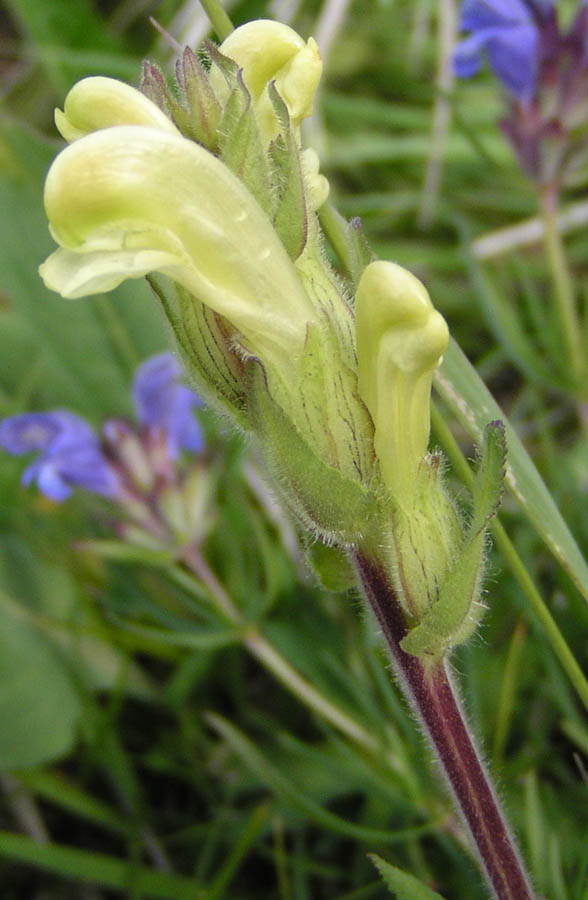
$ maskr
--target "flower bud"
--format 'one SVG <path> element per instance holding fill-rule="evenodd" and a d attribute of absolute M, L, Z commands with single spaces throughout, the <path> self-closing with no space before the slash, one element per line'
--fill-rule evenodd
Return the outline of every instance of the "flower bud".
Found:
<path fill-rule="evenodd" d="M 356 327 L 360 394 L 371 414 L 375 427 L 374 446 L 385 485 L 399 504 L 412 493 L 419 466 L 427 451 L 430 428 L 430 395 L 433 372 L 439 364 L 448 342 L 448 330 L 444 319 L 434 308 L 426 290 L 418 279 L 402 267 L 390 262 L 376 261 L 367 266 L 359 282 L 356 297 Z"/>
<path fill-rule="evenodd" d="M 318 47 L 312 37 L 306 42 L 294 31 L 284 24 L 269 20 L 256 20 L 239 27 L 229 35 L 221 45 L 220 50 L 226 56 L 234 60 L 242 71 L 243 80 L 253 99 L 259 127 L 266 144 L 276 136 L 278 129 L 278 120 L 267 90 L 269 84 L 273 82 L 280 96 L 286 104 L 292 125 L 298 129 L 302 120 L 311 113 L 315 94 L 322 74 L 322 64 Z M 222 75 L 214 66 L 211 72 L 211 82 L 217 94 L 228 91 Z"/>

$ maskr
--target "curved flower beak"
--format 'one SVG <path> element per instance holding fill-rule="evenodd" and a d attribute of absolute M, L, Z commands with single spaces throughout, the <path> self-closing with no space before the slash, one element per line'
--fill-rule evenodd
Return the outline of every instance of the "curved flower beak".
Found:
<path fill-rule="evenodd" d="M 45 188 L 45 205 L 53 235 L 61 247 L 39 268 L 46 285 L 69 299 L 110 290 L 128 278 L 137 278 L 157 270 L 169 276 L 205 304 L 231 321 L 246 349 L 266 360 L 302 352 L 308 321 L 315 318 L 312 305 L 283 246 L 264 212 L 239 179 L 217 158 L 197 144 L 167 130 L 145 126 L 113 126 L 79 139 L 59 155 L 49 171 Z"/>
<path fill-rule="evenodd" d="M 83 78 L 70 90 L 66 98 L 63 110 L 55 109 L 55 124 L 66 141 L 70 143 L 95 131 L 118 125 L 137 125 L 150 126 L 179 135 L 179 131 L 167 116 L 150 100 L 138 90 L 115 79 L 101 76 Z"/>
<path fill-rule="evenodd" d="M 408 271 L 391 262 L 377 261 L 367 266 L 359 282 L 356 297 L 356 324 L 360 393 L 369 410 L 375 425 L 374 444 L 385 484 L 398 501 L 410 495 L 419 466 L 427 451 L 430 428 L 430 394 L 433 373 L 440 363 L 449 339 L 448 329 L 444 319 L 434 308 L 426 290 L 420 281 Z"/>

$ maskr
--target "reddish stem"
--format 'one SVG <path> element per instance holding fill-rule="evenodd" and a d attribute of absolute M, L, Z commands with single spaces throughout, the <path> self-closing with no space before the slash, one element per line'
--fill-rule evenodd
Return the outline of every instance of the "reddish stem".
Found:
<path fill-rule="evenodd" d="M 497 900 L 533 900 L 533 892 L 520 856 L 501 809 L 499 802 L 469 731 L 445 662 L 432 667 L 427 666 L 418 658 L 405 653 L 399 645 L 407 630 L 403 613 L 394 591 L 383 571 L 358 552 L 354 560 L 366 596 L 376 616 L 390 650 L 402 687 L 435 751 L 471 836 L 487 878 Z"/>

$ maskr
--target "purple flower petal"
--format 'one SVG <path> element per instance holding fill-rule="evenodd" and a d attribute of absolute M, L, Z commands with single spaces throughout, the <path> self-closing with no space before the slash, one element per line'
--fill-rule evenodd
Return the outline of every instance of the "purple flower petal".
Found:
<path fill-rule="evenodd" d="M 468 31 L 477 31 L 482 29 L 522 24 L 527 24 L 533 21 L 532 11 L 524 0 L 466 0 L 462 5 L 460 17 L 460 29 Z"/>
<path fill-rule="evenodd" d="M 459 43 L 456 47 L 453 54 L 453 68 L 456 76 L 462 78 L 467 78 L 478 73 L 481 66 L 482 60 L 482 52 L 484 48 L 485 40 L 485 35 L 472 34 Z"/>
<path fill-rule="evenodd" d="M 520 99 L 530 98 L 533 93 L 536 81 L 538 68 L 538 32 L 534 26 L 522 25 L 515 28 L 509 29 L 508 33 L 499 35 L 488 35 L 485 48 L 491 67 L 510 93 Z"/>
<path fill-rule="evenodd" d="M 462 29 L 472 33 L 455 48 L 453 60 L 454 71 L 458 77 L 469 77 L 479 70 L 482 52 L 486 53 L 492 70 L 512 95 L 521 100 L 528 100 L 534 92 L 539 66 L 539 20 L 546 14 L 550 7 L 546 0 L 540 0 L 537 7 L 529 0 L 466 0 L 462 5 L 460 23 Z"/>
<path fill-rule="evenodd" d="M 140 366 L 135 376 L 133 387 L 133 397 L 138 419 L 142 425 L 163 430 L 166 434 L 169 457 L 174 459 L 183 448 L 199 452 L 203 447 L 203 437 L 199 426 L 193 415 L 193 407 L 201 405 L 201 401 L 191 389 L 180 383 L 182 372 L 180 365 L 171 353 L 164 353 L 149 359 Z"/>
<path fill-rule="evenodd" d="M 177 382 L 181 375 L 181 368 L 174 356 L 170 353 L 165 353 L 150 358 L 140 365 L 136 372 L 133 384 L 133 398 L 138 419 L 141 425 L 164 426 L 169 408 Z"/>
<path fill-rule="evenodd" d="M 72 494 L 72 488 L 67 484 L 56 465 L 50 460 L 39 466 L 36 476 L 36 481 L 41 492 L 50 499 L 60 503 Z"/>
<path fill-rule="evenodd" d="M 0 447 L 14 455 L 21 455 L 36 450 L 45 451 L 57 443 L 68 444 L 96 440 L 93 430 L 82 418 L 66 410 L 59 409 L 46 412 L 26 413 L 6 418 L 0 422 Z"/>
<path fill-rule="evenodd" d="M 46 413 L 28 413 L 8 418 L 0 423 L 0 446 L 14 455 L 20 455 L 34 451 L 40 451 L 40 456 L 23 472 L 22 483 L 28 485 L 36 481 L 41 491 L 51 499 L 61 501 L 69 496 L 73 487 L 81 487 L 108 497 L 115 497 L 120 489 L 116 474 L 103 454 L 96 434 L 87 422 L 66 410 L 54 410 Z"/>
<path fill-rule="evenodd" d="M 199 403 L 197 396 L 187 387 L 181 384 L 176 386 L 174 398 L 169 411 L 167 429 L 168 427 L 168 436 L 171 446 L 178 448 L 185 448 L 193 452 L 201 452 L 205 446 L 201 429 L 192 413 L 193 407 Z"/>

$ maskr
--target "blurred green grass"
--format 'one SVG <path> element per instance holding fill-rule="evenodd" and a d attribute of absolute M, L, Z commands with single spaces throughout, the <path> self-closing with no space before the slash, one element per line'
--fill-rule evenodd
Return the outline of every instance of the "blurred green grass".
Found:
<path fill-rule="evenodd" d="M 421 739 L 389 679 L 373 623 L 363 618 L 354 595 L 332 596 L 304 580 L 262 503 L 242 475 L 248 450 L 210 415 L 204 414 L 210 445 L 223 474 L 217 497 L 217 525 L 204 550 L 213 570 L 243 612 L 303 676 L 374 738 L 375 752 L 352 742 L 300 703 L 247 653 L 239 636 L 229 636 L 190 583 L 180 587 L 164 567 L 104 558 L 79 542 L 110 537 L 107 511 L 83 494 L 57 507 L 18 485 L 22 462 L 0 455 L 0 702 L 3 724 L 0 740 L 0 874 L 6 898 L 155 897 L 312 900 L 389 896 L 366 855 L 373 851 L 453 899 L 486 896 L 468 851 L 459 840 L 450 802 L 430 771 Z M 335 203 L 347 217 L 359 215 L 377 253 L 405 264 L 423 279 L 461 346 L 510 417 L 585 554 L 587 545 L 588 444 L 578 423 L 550 305 L 549 282 L 540 246 L 518 247 L 485 263 L 463 250 L 470 240 L 535 215 L 533 191 L 518 172 L 496 122 L 501 110 L 500 93 L 487 74 L 453 89 L 452 122 L 442 153 L 441 184 L 430 226 L 419 225 L 436 93 L 436 3 L 352 2 L 327 59 L 325 84 L 308 139 L 318 147 Z M 69 303 L 43 289 L 36 268 L 52 247 L 42 207 L 43 176 L 59 146 L 51 115 L 75 79 L 95 72 L 137 82 L 143 56 L 169 66 L 169 54 L 147 19 L 150 13 L 173 32 L 181 8 L 197 14 L 197 4 L 12 0 L 4 4 L 0 159 L 0 415 L 65 405 L 99 425 L 107 415 L 130 415 L 130 377 L 138 361 L 166 346 L 166 334 L 148 288 L 137 281 L 106 297 Z M 554 900 L 586 900 L 588 869 L 585 759 L 588 755 L 587 717 L 512 575 L 493 554 L 487 597 L 490 608 L 479 635 L 455 657 L 474 727 L 496 767 L 501 790 L 542 894 Z M 502 519 L 584 671 L 588 666 L 588 611 L 582 598 L 512 500 L 506 500 Z M 588 247 L 581 229 L 566 240 L 579 292 L 586 292 Z M 321 3 L 293 3 L 293 25 L 306 35 L 315 31 Z M 245 0 L 231 8 L 235 24 L 278 9 L 260 0 Z M 583 200 L 588 178 L 580 172 L 565 204 Z M 467 434 L 454 422 L 454 432 L 468 456 L 473 451 Z M 191 636 L 182 643 L 164 639 L 171 633 Z"/>

